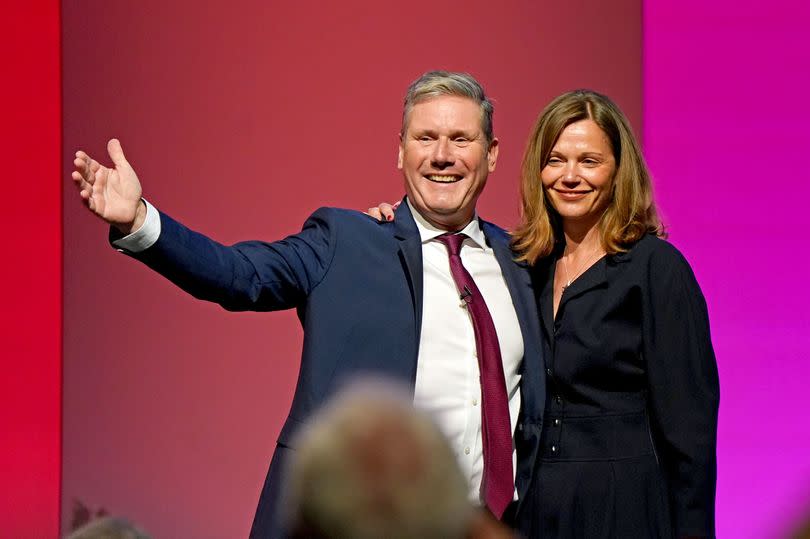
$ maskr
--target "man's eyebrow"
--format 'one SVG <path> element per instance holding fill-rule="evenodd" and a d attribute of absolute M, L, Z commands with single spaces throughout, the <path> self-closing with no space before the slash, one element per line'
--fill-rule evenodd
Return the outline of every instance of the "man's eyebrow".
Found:
<path fill-rule="evenodd" d="M 476 131 L 457 130 L 451 133 L 451 137 L 459 137 L 459 136 L 470 139 L 476 139 L 480 137 L 480 132 Z"/>

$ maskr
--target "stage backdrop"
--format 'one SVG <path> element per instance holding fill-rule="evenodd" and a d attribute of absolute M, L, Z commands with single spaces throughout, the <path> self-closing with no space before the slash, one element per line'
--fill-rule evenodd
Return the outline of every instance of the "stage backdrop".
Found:
<path fill-rule="evenodd" d="M 469 70 L 484 83 L 496 104 L 495 129 L 501 141 L 500 162 L 480 206 L 481 214 L 509 227 L 517 220 L 518 162 L 533 118 L 554 95 L 576 87 L 593 87 L 613 96 L 642 131 L 641 0 L 556 2 L 544 1 L 389 3 L 369 1 L 272 3 L 256 0 L 204 3 L 188 1 L 107 2 L 96 0 L 63 3 L 65 183 L 75 149 L 81 148 L 104 160 L 106 139 L 118 136 L 144 187 L 144 196 L 167 213 L 225 243 L 251 238 L 276 239 L 298 230 L 308 214 L 321 205 L 361 208 L 403 195 L 402 182 L 395 165 L 402 96 L 407 85 L 427 69 Z M 84 211 L 73 190 L 66 190 L 64 202 L 64 426 L 62 523 L 67 529 L 75 502 L 129 516 L 158 537 L 246 537 L 279 427 L 286 416 L 297 374 L 301 335 L 294 313 L 234 314 L 195 300 L 106 244 L 107 227 Z"/>
<path fill-rule="evenodd" d="M 810 151 L 810 114 L 805 103 L 810 92 L 810 45 L 807 35 L 810 13 L 807 1 L 777 0 L 768 2 L 677 0 L 645 0 L 644 5 L 644 107 L 646 152 L 656 181 L 657 193 L 674 242 L 690 260 L 708 300 L 721 383 L 717 506 L 718 538 L 755 539 L 782 537 L 800 516 L 810 517 L 810 420 L 808 416 L 810 327 L 808 274 L 807 207 L 810 194 L 806 161 Z"/>

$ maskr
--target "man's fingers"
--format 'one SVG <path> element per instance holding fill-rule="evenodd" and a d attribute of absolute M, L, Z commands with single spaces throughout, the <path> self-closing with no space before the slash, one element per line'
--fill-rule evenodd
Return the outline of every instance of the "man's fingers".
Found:
<path fill-rule="evenodd" d="M 84 189 L 86 185 L 89 185 L 85 180 L 81 172 L 77 170 L 71 173 L 71 177 L 79 190 Z"/>
<path fill-rule="evenodd" d="M 86 153 L 80 151 L 76 153 L 76 157 L 73 163 L 77 171 L 87 183 L 93 184 L 95 171 L 101 166 L 89 157 Z M 93 169 L 93 162 L 97 165 L 95 169 Z"/>
<path fill-rule="evenodd" d="M 107 148 L 109 155 L 116 167 L 127 166 L 128 164 L 124 155 L 124 153 L 119 140 L 114 138 L 108 142 Z"/>

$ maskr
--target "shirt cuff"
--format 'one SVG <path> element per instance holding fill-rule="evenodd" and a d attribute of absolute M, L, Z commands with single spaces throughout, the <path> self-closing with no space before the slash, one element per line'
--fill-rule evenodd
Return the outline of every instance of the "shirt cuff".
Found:
<path fill-rule="evenodd" d="M 146 200 L 142 199 L 146 207 L 147 212 L 144 222 L 140 228 L 126 236 L 113 241 L 112 244 L 118 251 L 140 252 L 145 250 L 153 245 L 158 239 L 161 231 L 160 216 L 158 210 Z"/>

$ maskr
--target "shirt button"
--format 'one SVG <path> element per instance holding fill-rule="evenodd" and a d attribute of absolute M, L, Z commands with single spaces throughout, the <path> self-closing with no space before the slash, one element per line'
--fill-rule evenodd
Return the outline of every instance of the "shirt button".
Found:
<path fill-rule="evenodd" d="M 474 398 L 473 400 L 472 398 L 472 404 L 473 406 L 477 406 L 478 402 L 478 400 Z"/>
<path fill-rule="evenodd" d="M 470 449 L 469 447 L 465 447 L 464 451 L 466 455 L 469 455 L 470 453 Z"/>

